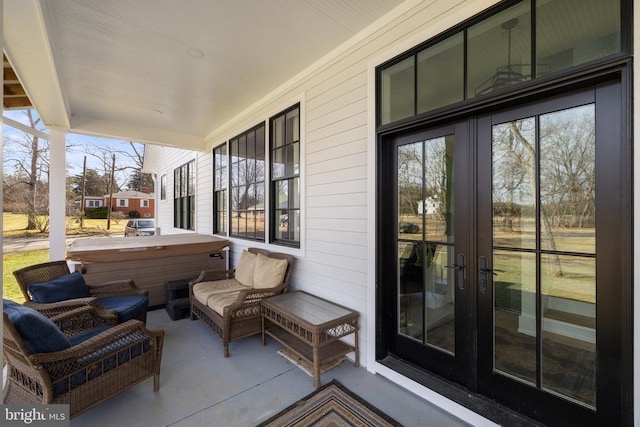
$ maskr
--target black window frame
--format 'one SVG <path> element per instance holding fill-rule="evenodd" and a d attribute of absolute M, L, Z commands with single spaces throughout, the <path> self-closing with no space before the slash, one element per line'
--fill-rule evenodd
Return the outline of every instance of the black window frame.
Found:
<path fill-rule="evenodd" d="M 178 228 L 188 230 L 195 230 L 195 159 L 174 168 L 174 207 L 173 211 L 174 219 L 174 228 Z"/>
<path fill-rule="evenodd" d="M 449 29 L 375 67 L 376 83 L 375 124 L 378 131 L 391 130 L 426 118 L 433 119 L 440 118 L 444 120 L 452 109 L 459 109 L 465 107 L 471 109 L 513 96 L 513 90 L 525 91 L 533 87 L 543 85 L 547 82 L 573 76 L 580 70 L 589 70 L 601 64 L 605 66 L 618 59 L 623 60 L 630 55 L 633 26 L 632 18 L 627 20 L 626 16 L 632 15 L 632 0 L 620 0 L 620 48 L 618 52 L 560 70 L 539 76 L 535 74 L 536 64 L 536 42 L 535 15 L 537 0 L 504 0 Z M 467 55 L 468 43 L 467 30 L 475 25 L 493 17 L 498 14 L 526 1 L 530 1 L 531 17 L 531 61 L 532 74 L 529 80 L 498 89 L 486 94 L 472 97 L 467 97 L 468 71 L 468 59 Z M 414 75 L 413 88 L 414 101 L 413 106 L 413 114 L 390 122 L 383 122 L 381 101 L 382 97 L 382 73 L 387 69 L 405 60 L 412 59 L 415 75 L 417 67 L 417 58 L 419 53 L 462 32 L 464 33 L 464 99 L 458 102 L 423 112 L 419 113 L 417 103 L 418 95 L 417 80 Z"/>
<path fill-rule="evenodd" d="M 239 134 L 228 141 L 229 165 L 229 228 L 228 233 L 230 237 L 264 242 L 266 238 L 266 185 L 266 125 L 264 121 Z M 245 172 L 243 182 L 240 182 L 240 172 L 242 168 Z M 239 156 L 240 146 L 244 146 L 244 157 Z M 259 193 L 262 193 L 262 209 L 260 209 Z M 235 220 L 237 223 L 237 231 L 234 231 Z M 262 222 L 262 230 L 260 230 L 260 222 Z M 249 147 L 252 141 L 254 147 Z M 248 179 L 251 174 L 254 179 Z M 257 142 L 261 137 L 261 144 Z M 246 171 L 253 168 L 251 172 Z M 262 167 L 262 172 L 258 171 Z M 239 230 L 244 230 L 243 234 Z"/>
<path fill-rule="evenodd" d="M 291 220 L 291 214 L 297 212 L 297 218 L 301 219 L 300 192 L 300 170 L 301 130 L 300 132 L 301 114 L 300 102 L 269 118 L 270 186 L 269 208 L 270 216 L 269 239 L 270 243 L 299 248 L 301 236 L 300 225 Z M 298 170 L 287 171 L 285 166 L 284 174 L 276 177 L 274 170 L 277 150 L 284 150 L 287 154 L 290 150 L 293 160 L 297 155 L 298 163 Z M 284 130 L 282 145 L 275 146 L 275 121 L 284 118 L 283 132 Z M 280 185 L 286 182 L 287 191 L 287 207 L 277 206 Z M 286 122 L 288 114 L 297 110 L 298 119 L 297 124 L 297 130 L 289 129 Z M 276 237 L 276 230 L 279 226 L 286 228 L 285 234 L 291 238 Z M 297 133 L 297 139 L 288 135 L 289 130 Z M 294 200 L 293 207 L 290 199 L 293 194 Z M 297 239 L 295 229 L 298 228 Z M 297 190 L 296 194 L 291 193 Z"/>
<path fill-rule="evenodd" d="M 230 175 L 229 160 L 229 144 L 226 142 L 212 149 L 213 164 L 213 234 L 227 234 L 229 230 L 229 211 L 230 207 L 229 202 L 229 179 Z M 218 164 L 218 159 L 223 160 L 225 165 Z M 224 221 L 219 220 L 221 214 L 223 215 Z M 221 196 L 223 201 L 218 201 Z"/>
<path fill-rule="evenodd" d="M 166 174 L 163 174 L 160 179 L 160 199 L 162 200 L 166 200 L 166 191 L 167 179 Z"/>

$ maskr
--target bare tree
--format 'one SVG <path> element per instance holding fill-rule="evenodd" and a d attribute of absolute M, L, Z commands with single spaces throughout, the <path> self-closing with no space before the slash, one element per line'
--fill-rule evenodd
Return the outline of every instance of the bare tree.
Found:
<path fill-rule="evenodd" d="M 48 194 L 49 150 L 48 141 L 31 134 L 25 132 L 20 136 L 6 136 L 4 142 L 4 160 L 5 170 L 12 170 L 14 177 L 18 179 L 13 185 L 20 186 L 25 189 L 21 193 L 20 210 L 27 215 L 27 230 L 35 230 L 46 231 L 48 227 Z M 25 112 L 29 126 L 35 130 L 44 130 L 40 118 L 35 116 L 34 112 L 28 108 Z"/>
<path fill-rule="evenodd" d="M 423 187 L 422 178 L 424 169 L 423 166 L 423 147 L 421 142 L 419 143 L 405 145 L 398 148 L 398 173 L 397 177 L 398 183 L 398 210 L 399 214 L 410 215 L 417 215 L 418 211 L 418 205 L 423 201 Z"/>
<path fill-rule="evenodd" d="M 494 202 L 500 195 L 509 197 L 512 204 L 517 190 L 521 204 L 535 207 L 537 191 L 536 142 L 536 119 L 528 118 L 501 125 L 494 126 L 493 142 L 494 156 L 494 165 L 499 165 L 494 170 Z M 540 226 L 541 238 L 546 248 L 552 251 L 557 250 L 551 222 L 544 206 L 540 207 Z M 549 255 L 550 274 L 556 277 L 564 275 L 558 255 Z M 518 182 L 518 186 L 513 186 L 513 182 Z"/>
<path fill-rule="evenodd" d="M 131 189 L 139 190 L 144 186 L 153 186 L 153 182 L 148 173 L 143 175 L 142 170 L 144 158 L 144 152 L 143 145 L 129 141 L 130 150 L 122 148 L 120 144 L 106 145 L 91 144 L 86 151 L 86 154 L 91 156 L 99 161 L 100 165 L 99 169 L 102 173 L 105 188 L 109 187 L 111 180 L 112 161 L 114 154 L 116 157 L 116 164 L 113 170 L 116 185 L 115 192 L 119 191 L 128 184 Z"/>

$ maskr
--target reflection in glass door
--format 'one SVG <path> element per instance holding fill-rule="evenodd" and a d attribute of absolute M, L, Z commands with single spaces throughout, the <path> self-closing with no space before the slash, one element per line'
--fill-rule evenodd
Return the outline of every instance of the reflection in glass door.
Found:
<path fill-rule="evenodd" d="M 397 334 L 451 355 L 455 354 L 455 304 L 454 269 L 449 268 L 454 262 L 453 218 L 454 214 L 453 167 L 454 135 L 447 135 L 398 146 L 397 151 L 397 233 L 398 254 L 397 271 L 398 294 L 397 321 Z"/>
<path fill-rule="evenodd" d="M 628 350 L 630 309 L 625 302 L 631 289 L 629 280 L 630 190 L 625 180 L 627 163 L 619 82 L 609 81 L 569 93 L 460 120 L 450 125 L 402 132 L 381 145 L 380 232 L 381 323 L 385 333 L 382 342 L 392 368 L 399 361 L 421 369 L 549 425 L 627 425 L 630 390 L 631 354 Z M 414 377 L 431 385 L 422 375 Z"/>
<path fill-rule="evenodd" d="M 595 409 L 596 374 L 595 237 L 595 109 L 593 103 L 560 111 L 494 125 L 492 131 L 493 170 L 492 175 L 493 220 L 494 330 L 494 371 Z"/>

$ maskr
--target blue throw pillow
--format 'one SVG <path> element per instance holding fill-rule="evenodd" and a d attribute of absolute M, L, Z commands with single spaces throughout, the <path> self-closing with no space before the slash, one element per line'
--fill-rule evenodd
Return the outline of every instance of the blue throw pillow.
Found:
<path fill-rule="evenodd" d="M 20 335 L 28 349 L 33 353 L 43 353 L 60 351 L 71 347 L 70 341 L 51 320 L 37 311 L 9 300 L 3 299 L 3 310 L 7 315 L 9 319 Z"/>
<path fill-rule="evenodd" d="M 91 297 L 90 293 L 85 281 L 80 272 L 77 271 L 72 273 L 52 280 L 48 282 L 32 284 L 28 286 L 28 290 L 32 297 L 34 302 L 41 303 L 50 303 L 68 300 L 78 298 Z"/>

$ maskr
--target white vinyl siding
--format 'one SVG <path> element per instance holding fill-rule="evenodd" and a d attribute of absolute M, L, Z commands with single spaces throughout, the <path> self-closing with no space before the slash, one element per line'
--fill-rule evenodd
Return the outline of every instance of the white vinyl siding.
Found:
<path fill-rule="evenodd" d="M 157 205 L 158 218 L 156 219 L 157 225 L 160 229 L 162 235 L 190 232 L 187 230 L 174 228 L 173 221 L 174 198 L 173 194 L 174 188 L 174 169 L 179 166 L 193 160 L 197 157 L 194 151 L 180 149 L 167 147 L 163 147 L 159 156 L 158 171 L 162 171 L 162 174 L 166 174 L 166 186 L 167 196 L 165 200 L 161 200 Z M 199 209 L 197 201 L 200 193 L 199 184 L 199 178 L 196 173 L 196 230 L 199 222 L 198 219 Z"/>
<path fill-rule="evenodd" d="M 206 168 L 198 168 L 198 232 L 209 233 L 212 221 L 211 180 L 212 162 L 210 153 L 213 148 L 300 101 L 301 125 L 301 164 L 302 232 L 300 250 L 232 239 L 230 265 L 235 266 L 242 250 L 250 246 L 266 247 L 272 250 L 292 253 L 296 257 L 291 286 L 337 302 L 360 312 L 360 344 L 362 365 L 374 362 L 373 345 L 367 341 L 373 336 L 375 317 L 368 299 L 374 294 L 375 278 L 374 250 L 372 237 L 375 209 L 373 173 L 375 165 L 372 113 L 374 106 L 372 82 L 373 67 L 418 44 L 488 7 L 497 1 L 438 0 L 434 2 L 408 2 L 316 63 L 313 68 L 307 69 L 218 130 L 207 136 L 207 154 L 199 154 L 208 159 Z M 176 159 L 170 164 L 177 166 L 181 161 Z M 204 208 L 206 220 L 202 216 Z"/>
<path fill-rule="evenodd" d="M 212 173 L 213 165 L 212 153 L 198 153 L 196 161 L 196 190 L 196 231 L 201 234 L 211 234 L 213 230 L 212 223 L 212 211 L 213 201 L 212 197 L 213 187 L 213 177 Z"/>

